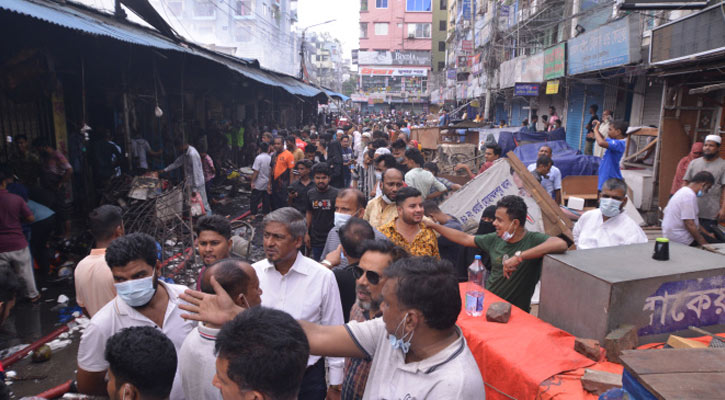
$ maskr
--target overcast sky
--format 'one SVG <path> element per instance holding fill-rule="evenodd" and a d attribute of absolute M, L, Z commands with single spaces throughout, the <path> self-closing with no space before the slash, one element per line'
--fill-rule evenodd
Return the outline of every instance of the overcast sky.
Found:
<path fill-rule="evenodd" d="M 336 19 L 336 21 L 331 23 L 309 29 L 308 32 L 328 32 L 334 37 L 338 39 L 342 42 L 344 52 L 342 57 L 346 59 L 351 59 L 351 50 L 359 48 L 359 14 L 360 0 L 298 0 L 298 16 L 299 20 L 298 25 L 300 29 L 322 22 L 332 19 Z"/>

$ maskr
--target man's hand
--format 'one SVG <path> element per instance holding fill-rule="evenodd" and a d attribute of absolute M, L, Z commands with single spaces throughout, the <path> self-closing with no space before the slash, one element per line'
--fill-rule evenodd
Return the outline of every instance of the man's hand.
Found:
<path fill-rule="evenodd" d="M 216 280 L 212 275 L 211 280 L 211 284 L 216 294 L 214 295 L 188 289 L 178 297 L 190 304 L 180 304 L 179 306 L 182 310 L 190 312 L 192 314 L 181 314 L 182 318 L 210 323 L 220 326 L 233 319 L 236 315 L 245 310 L 243 307 L 237 306 L 228 294 Z"/>
<path fill-rule="evenodd" d="M 717 220 L 718 222 L 725 221 L 725 208 L 721 209 L 720 209 L 717 215 Z"/>
<path fill-rule="evenodd" d="M 272 187 L 270 183 L 267 187 L 267 193 L 271 195 L 272 193 Z"/>
<path fill-rule="evenodd" d="M 340 244 L 337 248 L 329 253 L 328 254 L 325 258 L 325 260 L 329 262 L 331 266 L 331 267 L 335 267 L 341 264 L 342 245 Z"/>
<path fill-rule="evenodd" d="M 434 227 L 438 225 L 433 219 L 429 218 L 423 218 L 422 221 L 426 228 L 434 229 Z"/>
<path fill-rule="evenodd" d="M 519 259 L 520 258 L 515 256 L 505 259 L 503 265 L 503 272 L 505 279 L 509 279 L 516 270 L 520 263 Z"/>
<path fill-rule="evenodd" d="M 311 238 L 308 232 L 307 234 L 306 232 L 305 237 L 305 246 L 309 249 L 311 249 Z"/>

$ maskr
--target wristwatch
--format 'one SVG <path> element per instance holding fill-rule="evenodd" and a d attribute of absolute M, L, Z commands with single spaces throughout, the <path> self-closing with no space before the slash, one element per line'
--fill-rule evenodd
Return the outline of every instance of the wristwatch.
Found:
<path fill-rule="evenodd" d="M 518 251 L 516 252 L 515 252 L 514 256 L 518 258 L 519 263 L 523 262 L 522 251 Z"/>
<path fill-rule="evenodd" d="M 335 391 L 341 392 L 342 386 L 341 384 L 336 384 L 338 385 L 329 385 L 329 389 L 331 389 Z"/>
<path fill-rule="evenodd" d="M 319 262 L 329 268 L 332 268 L 333 267 L 331 262 L 327 260 L 322 260 L 324 261 Z"/>

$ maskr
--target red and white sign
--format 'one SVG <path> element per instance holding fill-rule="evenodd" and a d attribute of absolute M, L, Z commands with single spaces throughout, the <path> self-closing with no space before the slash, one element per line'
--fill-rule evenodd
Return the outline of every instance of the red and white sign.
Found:
<path fill-rule="evenodd" d="M 381 68 L 365 67 L 361 67 L 359 73 L 363 76 L 403 76 L 412 77 L 410 76 L 426 77 L 428 74 L 428 68 Z"/>

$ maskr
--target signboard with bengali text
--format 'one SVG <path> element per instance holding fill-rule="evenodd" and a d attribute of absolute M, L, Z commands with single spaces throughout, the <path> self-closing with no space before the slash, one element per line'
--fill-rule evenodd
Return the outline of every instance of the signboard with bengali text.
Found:
<path fill-rule="evenodd" d="M 544 52 L 544 74 L 543 78 L 546 80 L 554 79 L 565 76 L 566 54 L 566 43 L 561 43 L 561 44 L 548 48 Z"/>

